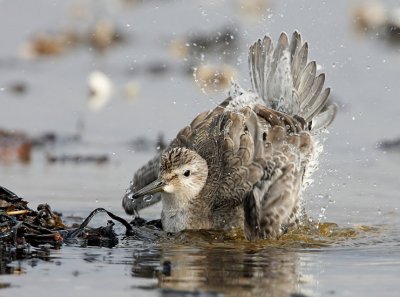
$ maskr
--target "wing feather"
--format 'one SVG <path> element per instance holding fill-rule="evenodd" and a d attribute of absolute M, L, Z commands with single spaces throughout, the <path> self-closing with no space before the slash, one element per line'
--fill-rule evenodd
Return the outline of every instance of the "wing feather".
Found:
<path fill-rule="evenodd" d="M 296 30 L 292 36 L 290 42 L 288 36 L 283 32 L 280 36 L 275 49 L 269 37 L 265 36 L 263 41 L 259 40 L 250 47 L 249 56 L 249 66 L 251 81 L 254 90 L 264 101 L 267 107 L 294 116 L 302 117 L 307 122 L 311 122 L 321 111 L 327 103 L 329 92 L 329 88 L 324 89 L 325 75 L 321 74 L 317 75 L 317 65 L 315 61 L 307 63 L 309 47 L 307 42 L 303 42 L 300 34 Z"/>
<path fill-rule="evenodd" d="M 151 200 L 145 200 L 144 197 L 132 199 L 132 194 L 137 190 L 142 188 L 157 179 L 159 171 L 159 167 L 161 155 L 161 152 L 143 166 L 137 170 L 130 185 L 122 199 L 122 205 L 124 209 L 127 214 L 135 214 L 140 210 L 151 205 L 155 204 L 161 200 L 161 196 L 159 193 L 154 195 Z"/>
<path fill-rule="evenodd" d="M 254 184 L 252 190 L 246 193 L 243 200 L 245 229 L 245 235 L 247 239 L 252 240 L 262 239 L 279 236 L 282 232 L 284 228 L 292 222 L 296 216 L 295 214 L 299 208 L 300 200 L 300 193 L 302 181 L 302 173 L 310 160 L 310 156 L 313 150 L 313 144 L 309 132 L 305 131 L 303 123 L 287 115 L 281 114 L 276 111 L 267 108 L 263 106 L 255 106 L 255 113 L 269 123 L 266 133 L 266 137 L 264 143 L 265 150 L 263 155 L 262 162 L 258 161 L 259 166 L 262 164 L 263 174 L 259 180 Z"/>

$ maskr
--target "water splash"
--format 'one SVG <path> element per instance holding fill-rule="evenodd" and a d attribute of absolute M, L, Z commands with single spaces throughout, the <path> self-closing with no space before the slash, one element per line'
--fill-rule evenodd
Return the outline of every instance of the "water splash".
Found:
<path fill-rule="evenodd" d="M 274 247 L 297 248 L 324 248 L 338 246 L 350 246 L 366 244 L 371 235 L 375 236 L 381 230 L 377 227 L 360 225 L 352 227 L 341 227 L 334 223 L 329 222 L 317 223 L 310 219 L 303 223 L 300 227 L 290 229 L 278 239 L 272 239 L 260 240 L 256 242 L 250 242 L 246 240 L 241 229 L 233 229 L 227 232 L 223 231 L 209 230 L 187 230 L 179 232 L 173 236 L 173 244 L 191 244 L 201 245 L 205 244 L 208 246 L 226 248 L 231 245 L 236 248 L 241 246 L 246 247 L 259 248 Z M 171 242 L 170 237 L 167 242 Z"/>
<path fill-rule="evenodd" d="M 148 195 L 150 196 L 146 196 L 143 198 L 144 202 L 149 202 L 153 200 L 153 195 Z"/>

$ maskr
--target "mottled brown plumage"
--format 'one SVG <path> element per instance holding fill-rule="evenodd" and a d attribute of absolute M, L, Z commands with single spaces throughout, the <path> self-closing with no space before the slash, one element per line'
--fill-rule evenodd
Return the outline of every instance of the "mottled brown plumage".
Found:
<path fill-rule="evenodd" d="M 278 42 L 277 48 L 273 51 L 271 40 L 267 37 L 257 42 L 250 48 L 249 57 L 250 73 L 255 93 L 246 93 L 235 84 L 232 89 L 231 96 L 214 109 L 205 112 L 196 117 L 189 126 L 182 129 L 164 152 L 138 171 L 134 178 L 133 189 L 129 189 L 123 200 L 123 206 L 128 213 L 132 213 L 139 208 L 135 201 L 144 195 L 161 192 L 161 199 L 163 203 L 162 219 L 163 229 L 174 232 L 186 229 L 219 229 L 244 228 L 245 236 L 250 240 L 279 236 L 286 227 L 296 222 L 301 209 L 300 200 L 305 174 L 312 166 L 316 156 L 314 136 L 318 130 L 324 129 L 332 121 L 335 114 L 335 107 L 325 107 L 329 89 L 322 91 L 324 80 L 323 74 L 316 77 L 315 62 L 307 63 L 308 45 L 302 43 L 300 35 L 295 31 L 290 45 L 286 34 L 282 34 Z M 148 185 L 151 180 L 155 181 Z"/>

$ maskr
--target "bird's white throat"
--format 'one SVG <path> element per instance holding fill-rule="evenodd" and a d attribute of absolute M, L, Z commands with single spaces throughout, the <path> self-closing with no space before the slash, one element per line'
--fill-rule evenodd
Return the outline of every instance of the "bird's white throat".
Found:
<path fill-rule="evenodd" d="M 177 232 L 182 230 L 187 229 L 188 221 L 188 209 L 190 200 L 188 198 L 184 193 L 171 193 L 163 192 L 161 196 L 162 196 L 162 224 L 165 231 L 170 232 Z"/>

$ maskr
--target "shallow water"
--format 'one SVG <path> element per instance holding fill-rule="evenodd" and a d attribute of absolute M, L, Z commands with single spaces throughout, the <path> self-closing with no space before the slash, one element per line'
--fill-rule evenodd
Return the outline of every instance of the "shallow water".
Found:
<path fill-rule="evenodd" d="M 294 293 L 309 296 L 397 296 L 400 288 L 400 247 L 399 176 L 400 156 L 398 151 L 388 152 L 377 149 L 378 141 L 400 137 L 398 122 L 400 114 L 399 91 L 400 47 L 391 46 L 380 39 L 355 33 L 351 13 L 357 2 L 341 1 L 271 1 L 271 9 L 262 17 L 245 17 L 234 1 L 152 1 L 122 8 L 113 2 L 106 8 L 85 0 L 82 5 L 92 5 L 97 15 L 114 19 L 127 41 L 109 50 L 105 55 L 97 54 L 87 46 L 80 46 L 62 55 L 30 61 L 17 58 L 19 49 L 35 32 L 54 31 L 69 27 L 81 29 L 88 25 L 88 19 L 80 21 L 71 17 L 68 11 L 79 1 L 31 1 L 14 1 L 0 1 L 0 31 L 3 41 L 0 51 L 0 128 L 21 130 L 34 136 L 52 130 L 62 135 L 75 134 L 79 122 L 84 122 L 82 142 L 57 145 L 46 149 L 53 153 L 107 153 L 111 161 L 103 165 L 85 164 L 48 164 L 43 150 L 35 150 L 30 164 L 0 163 L 0 183 L 30 201 L 32 207 L 45 201 L 65 215 L 86 216 L 94 207 L 103 207 L 123 216 L 121 198 L 134 171 L 155 153 L 155 149 L 141 151 L 128 145 L 131 140 L 143 135 L 154 140 L 161 131 L 168 140 L 198 113 L 213 106 L 224 98 L 224 92 L 202 93 L 191 77 L 186 75 L 182 59 L 172 57 L 168 49 L 169 40 L 197 32 L 215 32 L 228 26 L 237 30 L 238 48 L 234 49 L 233 59 L 241 84 L 248 88 L 246 47 L 267 32 L 276 40 L 280 32 L 298 29 L 309 42 L 311 59 L 316 59 L 327 76 L 327 84 L 333 88 L 332 98 L 342 106 L 326 140 L 319 171 L 314 175 L 315 183 L 305 194 L 307 213 L 316 221 L 336 223 L 339 229 L 322 228 L 322 234 L 304 230 L 275 242 L 265 242 L 255 245 L 225 237 L 220 234 L 194 234 L 185 232 L 174 239 L 162 241 L 121 239 L 119 245 L 113 249 L 90 247 L 64 246 L 43 258 L 11 262 L 12 274 L 0 275 L 0 296 L 27 296 L 52 292 L 62 296 L 95 294 L 99 296 L 221 296 L 289 296 Z M 87 89 L 86 82 L 89 72 L 97 69 L 106 73 L 115 83 L 113 98 L 102 110 L 93 113 L 86 105 Z M 122 99 L 121 86 L 131 80 L 140 85 L 139 94 L 132 100 Z M 18 96 L 7 89 L 16 80 L 27 84 L 27 93 Z M 154 206 L 142 212 L 142 216 L 151 219 L 159 217 L 160 206 Z M 147 69 L 156 63 L 166 63 L 166 72 L 155 75 Z M 104 224 L 106 218 L 100 216 L 93 224 Z M 396 1 L 384 1 L 390 7 L 396 7 Z"/>

